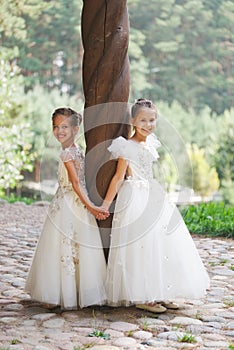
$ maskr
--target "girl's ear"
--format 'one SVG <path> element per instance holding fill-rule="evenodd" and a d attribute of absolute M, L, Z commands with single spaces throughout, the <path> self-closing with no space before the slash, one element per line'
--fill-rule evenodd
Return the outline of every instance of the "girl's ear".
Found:
<path fill-rule="evenodd" d="M 79 130 L 79 126 L 75 126 L 73 130 L 74 130 L 74 134 L 76 135 L 77 134 Z"/>

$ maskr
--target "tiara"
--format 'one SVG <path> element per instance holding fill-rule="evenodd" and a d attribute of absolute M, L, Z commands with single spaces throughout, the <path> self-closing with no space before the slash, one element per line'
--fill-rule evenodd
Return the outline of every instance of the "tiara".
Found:
<path fill-rule="evenodd" d="M 140 98 L 136 100 L 135 99 L 135 103 L 136 105 L 145 106 L 149 108 L 151 108 L 153 104 L 151 100 Z"/>

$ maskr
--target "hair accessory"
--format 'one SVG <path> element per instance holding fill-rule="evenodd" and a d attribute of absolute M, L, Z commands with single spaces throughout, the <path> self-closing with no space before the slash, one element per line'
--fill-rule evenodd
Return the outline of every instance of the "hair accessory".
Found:
<path fill-rule="evenodd" d="M 147 106 L 145 107 L 151 108 L 153 104 L 151 100 L 140 98 L 136 100 L 135 99 L 135 104 L 142 106 Z"/>

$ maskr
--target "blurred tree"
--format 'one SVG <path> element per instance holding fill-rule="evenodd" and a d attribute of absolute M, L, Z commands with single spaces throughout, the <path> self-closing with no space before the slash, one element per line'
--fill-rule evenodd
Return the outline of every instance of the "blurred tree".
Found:
<path fill-rule="evenodd" d="M 234 150 L 234 134 L 233 117 L 233 113 L 226 113 L 223 117 L 223 121 L 222 125 L 220 129 L 220 133 L 218 141 L 215 148 L 215 152 L 213 157 L 214 161 L 221 183 L 221 192 L 225 200 L 230 203 L 234 204 L 234 156 L 233 158 Z"/>
<path fill-rule="evenodd" d="M 0 190 L 6 192 L 7 195 L 9 195 L 9 190 L 14 188 L 18 186 L 21 179 L 23 179 L 22 172 L 24 170 L 28 170 L 32 171 L 32 166 L 33 154 L 29 152 L 31 148 L 30 139 L 31 135 L 30 134 L 28 126 L 24 124 L 20 126 L 13 125 L 12 128 L 0 127 L 0 146 L 1 150 L 0 157 L 0 166 L 1 170 L 0 181 Z"/>
<path fill-rule="evenodd" d="M 13 62 L 12 64 L 6 59 L 6 55 L 0 53 L 0 118 L 0 126 L 10 126 L 17 119 L 21 104 L 22 90 L 21 85 L 23 81 L 23 77 L 19 73 L 19 69 Z"/>
<path fill-rule="evenodd" d="M 198 112 L 202 110 L 204 106 L 209 106 L 211 113 L 220 115 L 233 106 L 234 68 L 232 61 L 234 47 L 233 38 L 233 27 L 234 5 L 233 0 L 167 0 L 152 0 L 146 4 L 139 0 L 128 0 L 131 27 L 129 52 L 131 75 L 131 99 L 145 95 L 156 101 L 164 101 L 171 105 L 173 101 L 177 101 L 188 110 L 192 108 Z M 82 71 L 82 56 L 83 52 L 80 31 L 80 16 L 82 4 L 82 0 L 56 0 L 45 1 L 41 0 L 23 0 L 15 1 L 0 0 L 1 9 L 0 18 L 0 41 L 3 51 L 7 48 L 12 51 L 11 60 L 16 61 L 26 79 L 25 90 L 31 89 L 35 84 L 41 83 L 50 90 L 56 87 L 63 92 L 67 92 L 72 95 L 82 90 L 81 79 Z"/>
<path fill-rule="evenodd" d="M 72 95 L 76 94 L 81 88 L 81 57 L 83 52 L 80 34 L 80 0 L 73 0 L 68 2 L 65 0 L 58 1 L 52 0 L 47 3 L 47 7 L 39 13 L 36 20 L 32 17 L 27 16 L 26 21 L 28 29 L 28 34 L 25 41 L 25 44 L 20 47 L 20 52 L 18 60 L 23 73 L 26 78 L 26 89 L 32 88 L 37 83 L 43 84 L 49 91 L 56 87 L 63 93 L 68 93 Z"/>
<path fill-rule="evenodd" d="M 232 20 L 234 13 L 234 6 L 233 1 L 217 1 L 217 6 L 207 0 L 170 0 L 166 2 L 162 0 L 153 0 L 145 4 L 138 0 L 132 0 L 129 4 L 131 27 L 140 31 L 144 34 L 144 43 L 140 45 L 149 65 L 148 76 L 149 87 L 142 92 L 156 101 L 160 100 L 167 101 L 170 106 L 175 99 L 186 109 L 192 108 L 200 112 L 207 104 L 211 111 L 220 114 L 234 105 L 232 96 L 234 68 L 231 64 L 234 46 L 232 32 Z"/>
<path fill-rule="evenodd" d="M 218 175 L 214 167 L 210 167 L 210 166 L 205 157 L 204 150 L 198 148 L 197 144 L 191 144 L 193 145 L 188 145 L 187 149 L 190 159 L 193 171 L 192 177 L 193 189 L 195 192 L 203 197 L 207 196 L 211 196 L 213 194 L 218 190 L 220 185 Z"/>

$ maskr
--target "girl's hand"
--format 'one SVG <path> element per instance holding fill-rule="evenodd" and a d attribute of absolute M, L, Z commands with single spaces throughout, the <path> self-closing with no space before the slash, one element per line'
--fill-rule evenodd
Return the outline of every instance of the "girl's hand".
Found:
<path fill-rule="evenodd" d="M 101 207 L 98 207 L 99 212 L 96 216 L 96 219 L 100 220 L 104 220 L 108 217 L 109 217 L 110 214 L 108 210 Z"/>
<path fill-rule="evenodd" d="M 94 215 L 96 219 L 101 220 L 105 220 L 109 215 L 109 211 L 105 209 L 93 205 L 92 207 L 88 208 L 90 212 Z"/>

